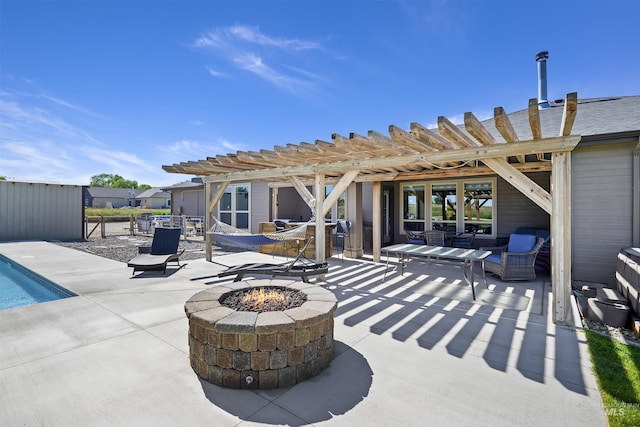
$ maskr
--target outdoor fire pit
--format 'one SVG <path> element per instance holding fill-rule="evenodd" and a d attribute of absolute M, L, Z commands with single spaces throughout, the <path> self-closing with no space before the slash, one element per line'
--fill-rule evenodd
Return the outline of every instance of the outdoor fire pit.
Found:
<path fill-rule="evenodd" d="M 197 293 L 185 303 L 185 311 L 189 321 L 189 342 L 191 366 L 199 377 L 214 384 L 230 388 L 267 389 L 291 386 L 318 374 L 330 364 L 333 352 L 333 314 L 337 306 L 337 300 L 334 294 L 318 285 L 289 280 L 264 279 L 230 283 Z"/>

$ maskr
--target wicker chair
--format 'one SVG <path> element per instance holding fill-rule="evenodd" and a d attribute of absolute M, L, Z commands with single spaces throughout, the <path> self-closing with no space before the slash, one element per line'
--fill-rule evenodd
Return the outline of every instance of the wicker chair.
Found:
<path fill-rule="evenodd" d="M 474 240 L 475 240 L 476 232 L 460 234 L 458 234 L 450 237 L 451 247 L 466 248 L 473 248 Z"/>
<path fill-rule="evenodd" d="M 425 243 L 424 232 L 422 231 L 416 231 L 405 229 L 405 233 L 407 238 L 408 243 L 415 244 L 423 244 Z"/>
<path fill-rule="evenodd" d="M 513 280 L 530 280 L 536 278 L 535 266 L 535 262 L 537 254 L 544 242 L 543 238 L 531 235 L 511 234 L 508 245 L 496 247 L 482 247 L 481 250 L 489 250 L 494 253 L 485 259 L 485 271 L 499 275 L 501 279 L 506 281 Z"/>
<path fill-rule="evenodd" d="M 427 245 L 432 246 L 445 246 L 446 236 L 445 231 L 439 230 L 429 230 L 425 232 L 425 241 Z"/>

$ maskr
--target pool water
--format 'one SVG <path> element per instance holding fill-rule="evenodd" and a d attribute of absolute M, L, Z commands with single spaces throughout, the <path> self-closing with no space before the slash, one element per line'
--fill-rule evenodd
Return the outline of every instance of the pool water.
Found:
<path fill-rule="evenodd" d="M 75 294 L 61 287 L 4 256 L 0 254 L 0 310 L 29 305 L 75 296 Z"/>

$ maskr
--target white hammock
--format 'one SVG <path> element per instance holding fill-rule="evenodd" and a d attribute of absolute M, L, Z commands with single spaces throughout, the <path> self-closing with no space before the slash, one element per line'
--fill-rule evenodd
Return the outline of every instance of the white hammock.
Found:
<path fill-rule="evenodd" d="M 296 240 L 300 240 L 305 239 L 307 227 L 306 223 L 297 227 L 278 232 L 270 232 L 257 234 L 253 234 L 240 230 L 213 217 L 213 225 L 209 233 L 213 235 L 216 240 L 235 245 L 248 247 L 275 244 L 283 241 Z"/>

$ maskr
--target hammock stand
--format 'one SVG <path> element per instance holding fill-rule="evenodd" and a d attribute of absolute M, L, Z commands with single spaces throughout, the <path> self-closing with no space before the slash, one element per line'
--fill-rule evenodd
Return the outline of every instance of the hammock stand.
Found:
<path fill-rule="evenodd" d="M 252 248 L 258 246 L 269 245 L 294 240 L 303 240 L 306 236 L 307 224 L 302 225 L 288 230 L 270 233 L 252 234 L 238 229 L 220 221 L 213 216 L 213 225 L 208 234 L 211 234 L 216 241 L 224 243 L 228 245 Z"/>

